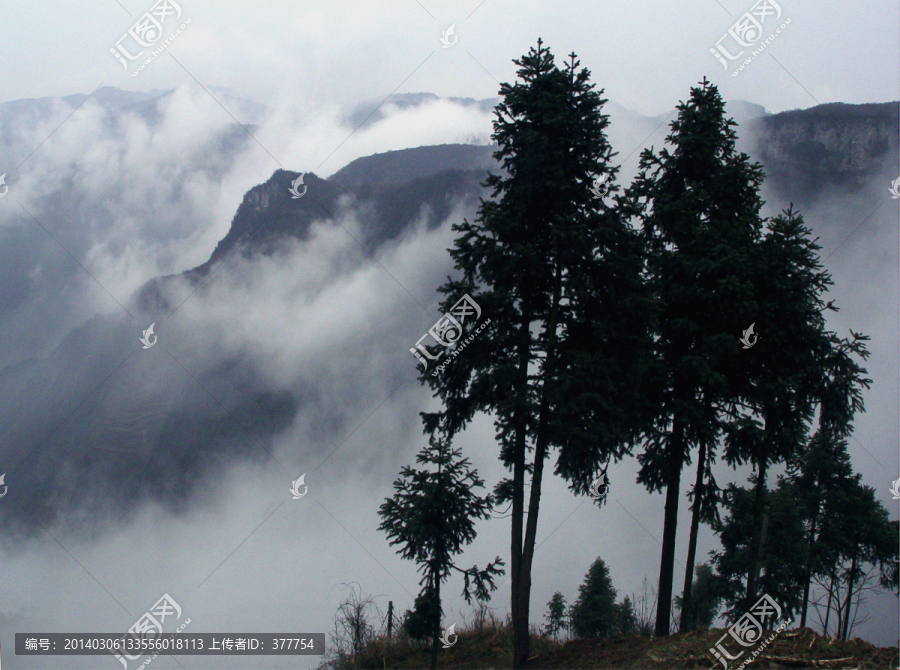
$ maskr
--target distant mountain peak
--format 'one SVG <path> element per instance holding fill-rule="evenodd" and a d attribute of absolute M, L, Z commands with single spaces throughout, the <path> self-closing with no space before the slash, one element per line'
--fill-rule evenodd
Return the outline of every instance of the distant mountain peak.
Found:
<path fill-rule="evenodd" d="M 426 178 L 447 170 L 485 170 L 496 169 L 497 165 L 492 156 L 497 147 L 489 145 L 443 144 L 384 152 L 356 159 L 332 175 L 327 179 L 356 188 L 367 186 L 407 183 L 416 179 Z"/>

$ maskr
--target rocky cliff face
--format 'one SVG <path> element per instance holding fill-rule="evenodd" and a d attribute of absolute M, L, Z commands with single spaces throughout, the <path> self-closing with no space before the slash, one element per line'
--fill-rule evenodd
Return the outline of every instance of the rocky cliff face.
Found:
<path fill-rule="evenodd" d="M 833 193 L 835 189 L 854 192 L 877 176 L 896 173 L 898 163 L 898 142 L 900 122 L 900 103 L 852 105 L 838 103 L 822 105 L 810 109 L 791 111 L 755 119 L 747 125 L 752 135 L 746 146 L 753 157 L 765 166 L 768 187 L 798 203 L 812 204 L 823 195 Z"/>
<path fill-rule="evenodd" d="M 311 189 L 307 198 L 290 201 L 286 191 L 297 174 L 277 170 L 270 180 L 248 192 L 233 221 L 232 227 L 201 271 L 227 254 L 238 239 L 254 234 L 257 244 L 283 233 L 303 238 L 312 219 L 335 211 L 340 196 L 349 196 L 359 204 L 371 205 L 373 216 L 367 223 L 367 241 L 376 245 L 397 235 L 426 207 L 431 213 L 429 221 L 433 224 L 449 211 L 448 203 L 453 197 L 475 198 L 482 193 L 480 183 L 487 171 L 499 169 L 492 156 L 497 147 L 452 144 L 393 151 L 357 159 L 325 181 L 309 173 L 305 178 Z M 801 207 L 812 206 L 820 197 L 840 191 L 852 193 L 876 178 L 896 171 L 900 154 L 900 103 L 853 105 L 837 103 L 770 115 L 741 113 L 745 125 L 738 128 L 741 148 L 765 166 L 768 189 Z M 255 226 L 260 226 L 260 235 L 256 237 Z"/>

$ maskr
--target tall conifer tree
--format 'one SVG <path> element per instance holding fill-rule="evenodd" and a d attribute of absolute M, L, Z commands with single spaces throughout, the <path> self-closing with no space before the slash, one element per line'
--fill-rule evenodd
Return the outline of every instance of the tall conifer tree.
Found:
<path fill-rule="evenodd" d="M 738 391 L 733 382 L 744 373 L 739 336 L 753 322 L 757 309 L 753 287 L 755 244 L 761 231 L 759 190 L 763 177 L 762 168 L 736 149 L 735 123 L 725 116 L 725 105 L 716 87 L 705 80 L 692 90 L 688 101 L 678 104 L 678 118 L 672 122 L 666 146 L 656 154 L 651 148 L 642 152 L 639 174 L 625 195 L 623 211 L 639 219 L 649 245 L 648 271 L 658 309 L 652 379 L 658 409 L 641 454 L 639 480 L 652 491 L 666 491 L 655 634 L 669 635 L 672 597 L 676 531 L 682 469 L 689 460 L 692 446 L 714 444 L 722 425 L 721 410 L 734 402 Z M 694 505 L 702 505 L 702 492 L 698 492 Z M 692 564 L 688 569 L 688 587 L 693 571 Z"/>
<path fill-rule="evenodd" d="M 441 617 L 441 586 L 453 569 L 464 574 L 465 581 L 463 595 L 468 603 L 473 596 L 481 601 L 487 600 L 495 587 L 494 578 L 503 574 L 503 561 L 498 557 L 483 569 L 474 566 L 468 569 L 457 568 L 453 558 L 476 538 L 475 520 L 490 518 L 492 496 L 479 496 L 474 492 L 484 484 L 458 449 L 452 449 L 447 441 L 432 437 L 428 446 L 417 455 L 417 463 L 426 467 L 420 470 L 405 466 L 394 484 L 395 494 L 381 505 L 379 512 L 382 522 L 378 529 L 385 531 L 391 545 L 399 545 L 402 557 L 419 563 L 422 590 L 416 601 L 410 621 L 418 623 L 432 640 L 431 669 L 436 667 Z"/>
<path fill-rule="evenodd" d="M 628 380 L 640 370 L 631 342 L 641 340 L 639 310 L 620 307 L 638 303 L 634 293 L 642 287 L 640 241 L 620 219 L 609 198 L 596 198 L 597 189 L 613 195 L 616 169 L 610 162 L 612 154 L 605 132 L 609 118 L 601 112 L 604 101 L 573 54 L 561 70 L 541 41 L 518 61 L 518 81 L 501 85 L 502 102 L 496 107 L 493 138 L 499 146 L 494 155 L 504 172 L 490 175 L 484 185 L 492 189 L 492 199 L 482 201 L 476 220 L 453 226 L 459 235 L 450 253 L 461 276 L 439 289 L 447 296 L 442 306 L 445 313 L 466 293 L 475 299 L 492 326 L 480 332 L 440 375 L 422 375 L 444 402 L 444 410 L 425 416 L 428 428 L 452 437 L 480 411 L 493 414 L 501 459 L 512 475 L 497 486 L 498 499 L 511 502 L 511 609 L 514 637 L 513 664 L 520 668 L 528 658 L 531 576 L 545 462 L 554 448 L 562 448 L 557 467 L 578 489 L 586 490 L 601 465 L 624 452 L 624 443 L 635 431 L 638 384 Z M 428 353 L 442 358 L 447 352 L 436 347 Z"/>

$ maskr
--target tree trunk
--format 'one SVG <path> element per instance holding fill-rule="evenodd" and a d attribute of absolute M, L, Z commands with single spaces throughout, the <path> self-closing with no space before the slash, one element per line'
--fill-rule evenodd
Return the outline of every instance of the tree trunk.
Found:
<path fill-rule="evenodd" d="M 431 659 L 431 670 L 435 670 L 437 665 L 438 643 L 440 636 L 441 615 L 440 596 L 440 576 L 434 576 L 434 594 L 436 607 L 435 618 L 433 629 Z"/>
<path fill-rule="evenodd" d="M 759 556 L 762 550 L 761 544 L 762 540 L 761 526 L 763 513 L 763 500 L 767 468 L 767 458 L 765 453 L 760 460 L 755 489 L 755 493 L 752 528 L 752 538 L 750 548 L 751 561 L 748 572 L 747 587 L 746 595 L 749 606 L 755 599 L 760 566 Z"/>
<path fill-rule="evenodd" d="M 557 266 L 555 277 L 551 307 L 547 325 L 547 336 L 546 357 L 543 368 L 543 375 L 533 467 L 524 542 L 522 552 L 519 606 L 519 615 L 524 624 L 524 639 L 516 641 L 514 667 L 519 667 L 527 661 L 529 655 L 530 639 L 528 627 L 530 604 L 531 572 L 535 548 L 537 524 L 539 512 L 544 464 L 548 449 L 547 425 L 549 421 L 550 411 L 548 388 L 553 382 L 556 357 L 555 353 L 557 341 L 558 307 L 561 295 L 561 277 Z"/>
<path fill-rule="evenodd" d="M 548 448 L 547 426 L 550 411 L 548 386 L 552 384 L 557 339 L 558 309 L 561 296 L 561 276 L 558 264 L 555 271 L 551 308 L 546 327 L 547 341 L 538 418 L 538 424 L 524 543 L 522 536 L 522 516 L 524 512 L 524 490 L 522 491 L 519 514 L 513 509 L 514 518 L 519 520 L 515 542 L 521 551 L 518 564 L 518 577 L 514 589 L 517 595 L 513 597 L 513 668 L 522 668 L 527 661 L 530 647 L 529 626 L 531 574 L 536 538 L 544 463 Z M 558 243 L 554 237 L 554 257 L 558 259 Z M 523 479 L 524 484 L 524 443 L 522 452 Z M 527 387 L 527 357 L 525 363 L 526 376 L 524 381 Z"/>
<path fill-rule="evenodd" d="M 831 605 L 833 597 L 835 584 L 835 569 L 833 565 L 831 573 L 826 610 L 826 616 L 823 628 L 823 635 L 828 635 L 828 629 L 831 611 Z M 840 619 L 838 616 L 838 627 L 840 627 Z"/>
<path fill-rule="evenodd" d="M 530 640 L 528 629 L 529 612 L 531 605 L 531 567 L 534 556 L 534 548 L 537 535 L 537 522 L 541 499 L 541 484 L 544 468 L 544 462 L 547 451 L 547 438 L 539 434 L 534 453 L 534 462 L 531 481 L 531 491 L 528 503 L 528 517 L 525 528 L 525 539 L 522 549 L 522 557 L 520 565 L 518 612 L 519 620 L 523 623 L 520 631 L 521 637 L 515 637 L 513 667 L 521 668 L 528 659 Z M 543 409 L 540 423 L 544 422 Z"/>
<path fill-rule="evenodd" d="M 758 584 L 759 576 L 763 562 L 767 537 L 767 533 L 770 517 L 770 509 L 768 504 L 765 504 L 758 552 L 756 559 L 756 565 L 754 573 L 754 584 Z"/>
<path fill-rule="evenodd" d="M 811 523 L 808 545 L 807 565 L 804 574 L 804 590 L 801 608 L 801 612 L 800 629 L 806 626 L 809 596 L 812 577 L 812 570 L 814 562 L 815 548 L 815 536 L 817 528 L 817 516 L 814 516 Z"/>
<path fill-rule="evenodd" d="M 514 667 L 521 667 L 528 658 L 530 645 L 528 630 L 530 603 L 531 573 L 535 547 L 537 523 L 540 504 L 543 468 L 547 449 L 547 441 L 545 431 L 546 416 L 549 411 L 545 399 L 541 407 L 538 436 L 536 444 L 527 518 L 520 570 L 521 574 L 519 585 L 520 593 L 518 604 L 520 617 L 524 624 L 525 629 L 524 640 L 515 645 L 516 657 L 514 661 Z"/>
<path fill-rule="evenodd" d="M 693 629 L 695 624 L 692 608 L 692 584 L 700 517 L 700 512 L 704 490 L 704 473 L 706 461 L 707 449 L 706 440 L 701 440 L 698 456 L 698 464 L 694 490 L 694 496 L 692 518 L 690 531 L 689 544 L 682 599 L 682 605 L 679 630 L 683 633 Z"/>
<path fill-rule="evenodd" d="M 513 632 L 513 667 L 519 669 L 528 652 L 527 606 L 524 610 L 526 618 L 522 618 L 523 608 L 521 604 L 523 571 L 522 566 L 525 462 L 526 446 L 526 428 L 525 405 L 528 394 L 528 365 L 530 354 L 530 318 L 527 311 L 523 309 L 518 358 L 520 378 L 517 383 L 516 396 L 519 404 L 515 411 L 515 425 L 513 467 L 513 485 L 510 570 L 511 574 L 511 612 Z"/>
<path fill-rule="evenodd" d="M 387 636 L 389 640 L 392 638 L 393 624 L 393 604 L 390 600 L 388 605 L 387 622 Z"/>
<path fill-rule="evenodd" d="M 667 451 L 667 458 L 669 469 L 667 480 L 663 538 L 660 568 L 655 635 L 660 636 L 668 636 L 670 631 L 670 623 L 677 521 L 677 516 L 680 493 L 680 477 L 684 451 L 684 430 L 680 421 L 675 418 L 670 442 Z"/>
<path fill-rule="evenodd" d="M 843 625 L 843 630 L 840 638 L 845 641 L 848 640 L 850 623 L 850 613 L 854 583 L 856 575 L 856 569 L 857 561 L 856 552 L 854 552 L 848 577 L 848 588 L 844 606 Z"/>
<path fill-rule="evenodd" d="M 523 528 L 524 486 L 525 469 L 524 464 L 524 445 L 521 452 L 516 454 L 514 467 L 511 548 L 511 611 L 513 630 L 513 668 L 520 668 L 520 664 L 523 623 L 520 602 L 522 586 L 522 550 Z M 527 623 L 524 624 L 527 633 Z M 527 634 L 525 639 L 527 645 Z"/>

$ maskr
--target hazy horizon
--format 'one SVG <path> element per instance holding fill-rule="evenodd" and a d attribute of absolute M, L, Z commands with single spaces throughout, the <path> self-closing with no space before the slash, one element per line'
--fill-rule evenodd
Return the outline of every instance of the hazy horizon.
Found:
<path fill-rule="evenodd" d="M 573 49 L 607 99 L 622 187 L 633 177 L 641 147 L 662 147 L 675 106 L 706 75 L 735 109 L 758 104 L 771 114 L 829 103 L 895 103 L 898 99 L 898 3 L 878 2 L 860 9 L 831 1 L 815 7 L 779 3 L 788 27 L 735 78 L 709 51 L 752 2 L 710 2 L 683 8 L 660 2 L 608 8 L 575 1 L 563 12 L 536 2 L 433 2 L 308 4 L 181 1 L 179 22 L 191 23 L 135 78 L 109 50 L 154 2 L 115 0 L 103 5 L 55 2 L 7 7 L 0 74 L 0 169 L 8 189 L 0 204 L 0 427 L 0 466 L 9 493 L 0 499 L 0 527 L 29 531 L 0 538 L 0 648 L 8 668 L 121 667 L 112 658 L 14 656 L 14 632 L 123 632 L 166 592 L 179 602 L 193 632 L 331 632 L 331 617 L 352 581 L 402 614 L 420 588 L 415 564 L 400 559 L 377 528 L 377 507 L 425 441 L 417 413 L 438 407 L 420 384 L 409 348 L 437 320 L 439 286 L 451 272 L 452 224 L 475 215 L 470 200 L 454 200 L 446 217 L 420 210 L 396 238 L 367 248 L 373 213 L 361 199 L 344 198 L 335 212 L 312 220 L 307 236 L 248 259 L 237 253 L 171 316 L 135 310 L 134 293 L 153 278 L 179 274 L 207 262 L 250 192 L 280 170 L 329 177 L 356 159 L 388 151 L 444 144 L 484 143 L 491 132 L 491 111 L 448 98 L 493 99 L 501 82 L 513 82 L 518 59 L 542 37 L 560 64 Z M 821 194 L 801 212 L 819 240 L 840 312 L 827 314 L 829 328 L 844 336 L 851 329 L 872 335 L 867 412 L 856 417 L 850 449 L 854 469 L 896 520 L 899 509 L 888 488 L 900 471 L 898 209 L 888 190 L 900 167 L 887 165 L 860 185 Z M 559 476 L 545 474 L 534 571 L 530 622 L 540 624 L 554 590 L 573 600 L 592 560 L 603 557 L 621 598 L 658 579 L 664 497 L 636 484 L 637 462 L 632 456 L 610 467 L 611 494 L 603 508 L 571 493 Z M 491 418 L 480 415 L 456 441 L 490 488 L 507 474 L 498 460 Z M 870 615 L 853 633 L 879 645 L 897 644 L 900 613 L 893 593 L 870 596 Z M 509 553 L 509 521 L 498 517 L 484 523 L 459 564 L 480 565 Z M 320 657 L 181 656 L 182 667 L 315 667 Z M 694 478 L 690 466 L 683 471 L 674 582 L 680 594 L 689 525 L 687 491 Z M 445 588 L 445 622 L 461 624 L 471 611 L 460 597 L 461 582 L 453 576 Z M 783 183 L 769 180 L 764 214 L 774 214 L 791 204 Z M 719 483 L 746 485 L 749 467 L 733 470 L 719 461 L 713 470 Z M 235 422 L 214 452 L 185 450 L 182 444 L 202 444 L 229 420 Z M 696 560 L 703 563 L 719 542 L 702 525 Z M 508 580 L 489 603 L 502 616 L 509 608 Z M 405 107 L 398 94 L 433 93 L 439 98 Z M 159 344 L 144 351 L 138 339 L 153 321 Z M 309 494 L 293 501 L 290 483 L 305 473 Z M 439 38 L 452 23 L 459 40 L 445 49 Z M 757 138 L 741 124 L 741 146 L 754 149 Z M 28 522 L 30 504 L 55 513 Z M 252 424 L 257 401 L 275 408 Z M 38 489 L 21 491 L 18 464 L 21 470 Z M 179 667 L 174 659 L 160 655 L 153 667 Z M 186 297 L 191 287 L 177 279 L 174 288 Z"/>

